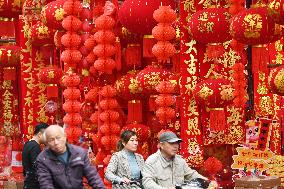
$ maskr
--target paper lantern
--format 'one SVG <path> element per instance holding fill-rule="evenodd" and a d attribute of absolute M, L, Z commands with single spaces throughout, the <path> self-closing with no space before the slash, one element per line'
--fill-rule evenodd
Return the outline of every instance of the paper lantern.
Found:
<path fill-rule="evenodd" d="M 116 95 L 116 91 L 115 88 L 109 85 L 102 87 L 101 92 L 100 90 L 100 94 L 104 97 L 108 98 L 113 97 Z"/>
<path fill-rule="evenodd" d="M 94 25 L 92 24 L 87 20 L 86 20 L 82 22 L 82 31 L 85 32 L 90 32 L 94 29 Z"/>
<path fill-rule="evenodd" d="M 85 58 L 88 63 L 91 64 L 95 62 L 96 58 L 95 54 L 92 52 L 91 52 L 85 57 L 87 58 Z"/>
<path fill-rule="evenodd" d="M 54 42 L 55 46 L 59 49 L 63 48 L 63 46 L 61 42 L 61 38 L 65 33 L 65 31 L 57 30 L 54 35 Z"/>
<path fill-rule="evenodd" d="M 125 0 L 121 6 L 118 13 L 119 19 L 122 25 L 126 27 L 128 30 L 134 33 L 145 34 L 150 34 L 156 23 L 153 17 L 153 14 L 155 10 L 159 8 L 159 6 L 164 5 L 162 6 L 170 5 L 173 9 L 174 7 L 174 1 L 170 0 Z"/>
<path fill-rule="evenodd" d="M 50 28 L 57 29 L 61 29 L 62 27 L 61 23 L 64 18 L 66 14 L 66 13 L 63 8 L 64 0 L 57 0 L 49 3 L 43 7 L 41 13 L 43 22 Z"/>
<path fill-rule="evenodd" d="M 81 11 L 79 16 L 81 20 L 91 20 L 92 18 L 92 13 L 89 7 L 83 7 L 82 11 Z"/>
<path fill-rule="evenodd" d="M 97 100 L 98 92 L 98 88 L 96 87 L 94 88 L 90 90 L 89 90 L 87 94 L 85 94 L 85 100 L 89 101 L 90 102 L 96 102 Z"/>
<path fill-rule="evenodd" d="M 274 22 L 272 17 L 268 14 L 267 8 L 263 7 L 264 8 L 251 8 L 247 10 L 241 12 L 233 17 L 232 20 L 230 28 L 230 32 L 233 38 L 237 40 L 238 42 L 251 45 L 264 44 L 272 42 L 277 40 L 280 39 L 281 35 L 281 27 Z"/>
<path fill-rule="evenodd" d="M 115 26 L 115 22 L 113 18 L 109 16 L 105 15 L 103 15 L 99 17 L 95 20 L 95 25 L 97 30 L 110 30 Z"/>
<path fill-rule="evenodd" d="M 61 54 L 61 60 L 67 64 L 69 65 L 76 66 L 76 64 L 80 62 L 82 58 L 82 55 L 80 51 L 79 50 L 75 50 L 67 49 L 68 50 L 64 50 Z"/>
<path fill-rule="evenodd" d="M 160 84 L 160 82 L 167 80 L 170 74 L 166 69 L 163 69 L 156 66 L 150 65 L 149 65 L 137 74 L 137 80 L 140 84 L 142 88 L 143 89 L 142 94 L 148 94 L 148 95 L 157 93 L 155 89 L 158 84 Z"/>
<path fill-rule="evenodd" d="M 20 60 L 21 48 L 19 46 L 7 45 L 3 45 L 5 46 L 0 46 L 0 54 L 1 52 L 0 59 L 0 65 L 4 67 L 15 66 L 20 64 Z"/>
<path fill-rule="evenodd" d="M 109 98 L 111 99 L 105 99 L 100 101 L 99 104 L 102 109 L 105 110 L 118 108 L 119 105 L 118 104 L 117 100 L 113 98 Z"/>
<path fill-rule="evenodd" d="M 141 98 L 142 86 L 141 88 L 140 84 L 136 78 L 138 71 L 134 70 L 132 71 L 130 71 L 125 75 L 120 78 L 116 81 L 114 86 L 117 92 L 117 95 L 124 99 L 129 100 L 135 99 L 139 99 Z"/>
<path fill-rule="evenodd" d="M 229 23 L 231 16 L 228 12 L 228 9 L 224 8 L 207 8 L 194 13 L 188 23 L 189 29 L 189 34 L 197 41 L 203 43 L 221 43 L 231 39 L 231 34 L 230 36 L 229 29 L 230 23 Z"/>
<path fill-rule="evenodd" d="M 25 0 L 4 0 L 6 1 L 1 1 L 0 8 L 0 15 L 1 17 L 10 18 L 18 18 L 18 17 L 22 12 L 22 8 L 24 4 Z"/>
<path fill-rule="evenodd" d="M 116 67 L 116 63 L 113 59 L 109 58 L 99 58 L 95 61 L 94 66 L 94 68 L 99 71 L 103 73 L 111 74 L 113 69 Z"/>
<path fill-rule="evenodd" d="M 270 0 L 267 8 L 268 10 L 268 14 L 274 19 L 275 23 L 282 25 L 284 24 L 284 1 L 282 0 Z"/>
<path fill-rule="evenodd" d="M 63 91 L 63 95 L 65 99 L 74 100 L 79 99 L 81 94 L 80 90 L 76 88 L 68 88 Z"/>
<path fill-rule="evenodd" d="M 66 75 L 65 75 L 62 80 L 62 83 L 65 85 L 63 86 L 70 87 L 75 87 L 79 85 L 80 83 L 80 77 L 74 73 Z"/>
<path fill-rule="evenodd" d="M 167 123 L 171 122 L 172 119 L 176 116 L 175 111 L 173 108 L 169 107 L 159 107 L 156 112 L 156 115 L 159 120 L 159 122 L 165 124 L 163 123 Z"/>
<path fill-rule="evenodd" d="M 50 67 L 46 67 L 40 70 L 39 74 L 39 78 L 40 82 L 44 83 L 45 84 L 59 84 L 60 80 L 62 76 L 62 70 L 60 68 L 53 66 L 48 66 Z"/>
<path fill-rule="evenodd" d="M 102 125 L 101 125 L 99 129 L 101 133 L 103 133 L 105 135 L 109 135 L 111 134 L 116 135 L 120 133 L 121 131 L 119 124 L 115 123 L 106 123 Z"/>
<path fill-rule="evenodd" d="M 67 16 L 67 17 L 63 19 L 62 24 L 62 26 L 65 30 L 70 31 L 79 31 L 77 30 L 81 29 L 82 23 L 77 17 L 71 15 Z"/>
<path fill-rule="evenodd" d="M 98 112 L 96 111 L 95 113 L 91 114 L 90 119 L 91 122 L 95 124 L 99 123 L 98 122 Z"/>
<path fill-rule="evenodd" d="M 159 95 L 155 100 L 155 102 L 159 107 L 163 107 L 170 106 L 174 105 L 175 101 L 175 100 L 174 96 L 167 94 L 163 94 Z"/>
<path fill-rule="evenodd" d="M 82 122 L 82 118 L 80 114 L 78 113 L 70 113 L 66 114 L 63 118 L 63 122 L 67 124 L 68 125 L 73 126 L 80 125 Z"/>
<path fill-rule="evenodd" d="M 176 36 L 176 32 L 175 28 L 174 28 L 171 26 L 167 24 L 161 24 L 163 23 L 159 24 L 153 28 L 152 33 L 153 37 L 156 39 L 160 41 L 168 41 L 174 39 Z"/>
<path fill-rule="evenodd" d="M 281 96 L 284 96 L 284 66 L 280 66 L 280 67 L 272 69 L 270 72 L 268 79 L 268 83 L 271 91 L 275 94 L 277 94 Z"/>
<path fill-rule="evenodd" d="M 86 38 L 86 42 L 85 40 L 84 45 L 88 51 L 92 51 L 96 44 L 95 39 L 94 40 L 92 35 L 91 34 L 87 40 Z"/>
<path fill-rule="evenodd" d="M 96 56 L 101 57 L 110 57 L 114 55 L 116 51 L 115 46 L 110 44 L 98 44 L 98 45 L 94 47 L 93 51 Z"/>
<path fill-rule="evenodd" d="M 101 143 L 106 150 L 110 150 L 111 146 L 110 148 L 111 142 L 111 136 L 109 135 L 105 135 L 107 136 L 102 136 L 101 141 Z"/>
<path fill-rule="evenodd" d="M 81 43 L 81 39 L 80 35 L 76 34 L 78 33 L 70 32 L 68 32 L 61 37 L 61 42 L 65 47 L 69 48 L 73 47 L 71 48 L 75 48 L 78 47 Z"/>
<path fill-rule="evenodd" d="M 32 26 L 30 30 L 31 34 L 31 40 L 33 45 L 37 46 L 41 46 L 49 44 L 53 44 L 53 35 L 54 35 L 53 31 L 49 28 L 43 23 L 40 21 L 37 22 L 37 23 Z"/>
<path fill-rule="evenodd" d="M 153 18 L 159 23 L 171 23 L 175 21 L 177 17 L 177 15 L 174 9 L 173 8 L 175 7 L 165 6 L 161 6 L 156 10 L 155 10 L 153 14 Z"/>
<path fill-rule="evenodd" d="M 112 31 L 108 30 L 101 30 L 97 32 L 94 35 L 94 40 L 98 43 L 109 43 L 111 44 L 115 42 L 116 38 L 115 34 Z"/>
<path fill-rule="evenodd" d="M 175 50 L 174 44 L 171 43 L 167 41 L 158 41 L 157 44 L 154 45 L 152 49 L 152 53 L 156 56 L 158 60 L 164 62 L 166 61 L 176 53 L 176 48 Z"/>
<path fill-rule="evenodd" d="M 162 93 L 167 93 L 165 94 L 173 93 L 175 89 L 175 85 L 169 81 L 163 81 L 158 85 L 156 87 L 157 92 Z"/>
<path fill-rule="evenodd" d="M 63 7 L 63 8 L 67 15 L 76 15 L 80 14 L 80 13 L 83 9 L 82 3 L 80 1 L 76 0 L 68 0 L 64 2 Z"/>
<path fill-rule="evenodd" d="M 126 130 L 131 130 L 135 132 L 139 141 L 141 142 L 145 142 L 146 141 L 150 138 L 151 134 L 149 127 L 143 124 L 138 124 L 135 123 L 131 124 L 127 124 L 127 125 L 123 127 L 121 132 L 125 131 Z"/>
<path fill-rule="evenodd" d="M 101 113 L 100 112 L 99 118 L 104 122 L 113 122 L 118 121 L 119 117 L 119 113 L 116 111 L 110 110 L 106 110 L 108 111 L 105 111 Z"/>
<path fill-rule="evenodd" d="M 68 113 L 75 113 L 80 112 L 81 107 L 81 103 L 78 101 L 71 100 L 67 100 L 63 105 L 63 110 Z"/>

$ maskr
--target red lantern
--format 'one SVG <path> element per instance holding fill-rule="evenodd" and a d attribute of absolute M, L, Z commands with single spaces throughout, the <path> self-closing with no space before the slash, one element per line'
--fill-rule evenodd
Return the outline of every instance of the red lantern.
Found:
<path fill-rule="evenodd" d="M 82 31 L 85 32 L 90 32 L 94 29 L 94 25 L 92 24 L 87 20 L 86 20 L 82 22 Z"/>
<path fill-rule="evenodd" d="M 64 18 L 66 14 L 66 13 L 63 8 L 64 0 L 55 0 L 57 1 L 53 1 L 44 6 L 41 13 L 43 20 L 44 23 L 50 28 L 57 29 L 61 29 L 62 27 L 61 23 Z"/>
<path fill-rule="evenodd" d="M 116 51 L 115 46 L 110 44 L 97 44 L 99 45 L 95 46 L 93 51 L 96 56 L 101 57 L 110 57 L 114 55 Z"/>
<path fill-rule="evenodd" d="M 65 30 L 70 31 L 79 31 L 77 30 L 81 29 L 82 23 L 77 17 L 70 15 L 63 19 L 62 24 L 62 26 Z"/>
<path fill-rule="evenodd" d="M 82 123 L 82 118 L 80 114 L 78 113 L 69 113 L 65 115 L 63 119 L 63 122 L 67 124 L 68 126 L 72 126 L 79 125 Z"/>
<path fill-rule="evenodd" d="M 175 28 L 167 24 L 159 23 L 161 24 L 159 24 L 153 28 L 152 33 L 153 37 L 158 40 L 161 41 L 168 41 L 174 39 L 176 36 L 176 32 Z"/>
<path fill-rule="evenodd" d="M 100 93 L 103 97 L 110 98 L 115 96 L 116 95 L 116 91 L 115 88 L 111 87 L 113 86 L 108 85 L 106 86 L 105 86 L 101 89 Z"/>
<path fill-rule="evenodd" d="M 63 110 L 68 113 L 75 113 L 80 112 L 81 107 L 81 103 L 79 101 L 67 100 L 63 105 Z"/>
<path fill-rule="evenodd" d="M 64 50 L 61 54 L 61 60 L 67 64 L 70 65 L 76 66 L 76 64 L 80 62 L 82 58 L 82 55 L 80 51 L 78 50 L 74 50 L 66 49 L 68 50 Z"/>
<path fill-rule="evenodd" d="M 163 81 L 167 80 L 170 74 L 171 73 L 166 70 L 152 65 L 150 65 L 148 66 L 137 74 L 137 80 L 140 84 L 142 88 L 143 89 L 142 94 L 155 94 L 157 93 L 155 89 L 155 87 Z"/>
<path fill-rule="evenodd" d="M 69 87 L 75 87 L 79 85 L 80 83 L 80 77 L 74 73 L 68 75 L 66 75 L 63 77 L 62 82 L 64 85 L 64 86 Z"/>
<path fill-rule="evenodd" d="M 156 88 L 157 92 L 162 93 L 167 93 L 165 94 L 173 93 L 175 88 L 174 84 L 173 84 L 169 81 L 162 81 Z"/>
<path fill-rule="evenodd" d="M 162 123 L 166 123 L 169 122 L 176 116 L 175 111 L 173 108 L 169 107 L 161 107 L 159 108 L 158 108 L 156 112 L 156 116 L 158 117 L 160 122 Z"/>
<path fill-rule="evenodd" d="M 99 17 L 95 20 L 95 25 L 97 30 L 109 30 L 113 29 L 114 25 L 115 27 L 115 22 L 113 18 L 109 16 L 105 15 L 103 15 Z"/>
<path fill-rule="evenodd" d="M 275 23 L 282 25 L 284 24 L 284 1 L 282 0 L 270 0 L 268 6 L 268 14 L 274 19 Z"/>
<path fill-rule="evenodd" d="M 79 99 L 81 94 L 79 89 L 75 88 L 68 88 L 64 90 L 63 94 L 64 98 L 70 100 L 74 100 Z"/>
<path fill-rule="evenodd" d="M 189 22 L 189 32 L 196 41 L 203 43 L 221 43 L 231 39 L 231 34 L 230 36 L 229 29 L 230 23 L 229 23 L 231 16 L 228 12 L 228 9 L 224 8 L 207 8 L 209 9 L 204 9 L 197 12 L 193 14 Z"/>
<path fill-rule="evenodd" d="M 116 63 L 113 59 L 109 58 L 103 59 L 105 58 L 99 58 L 99 59 L 95 61 L 94 66 L 95 69 L 99 71 L 104 73 L 111 74 L 113 69 L 115 68 L 116 64 Z"/>
<path fill-rule="evenodd" d="M 90 117 L 94 112 L 94 108 L 92 104 L 90 103 L 83 103 L 81 109 L 80 114 L 81 112 L 81 116 L 84 118 L 82 119 L 90 119 Z"/>
<path fill-rule="evenodd" d="M 120 78 L 116 81 L 114 86 L 116 90 L 118 95 L 122 98 L 128 100 L 137 99 L 141 98 L 141 93 L 143 89 L 141 88 L 140 84 L 136 78 L 138 71 L 133 70 L 135 71 L 130 71 L 125 75 Z"/>
<path fill-rule="evenodd" d="M 115 42 L 116 38 L 115 34 L 112 31 L 108 30 L 101 30 L 97 32 L 94 35 L 94 40 L 98 43 L 109 43 L 111 44 Z"/>
<path fill-rule="evenodd" d="M 92 35 L 90 35 L 88 39 L 84 42 L 84 45 L 88 51 L 94 50 L 92 49 L 94 48 L 96 44 L 95 39 L 94 40 Z"/>
<path fill-rule="evenodd" d="M 103 135 L 108 135 L 112 134 L 115 135 L 119 134 L 121 130 L 120 131 L 120 127 L 119 124 L 115 123 L 106 123 L 102 125 L 101 125 L 99 129 L 100 129 L 101 133 L 105 134 Z"/>
<path fill-rule="evenodd" d="M 164 62 L 166 61 L 176 53 L 176 50 L 173 44 L 167 41 L 158 41 L 157 44 L 154 45 L 152 49 L 152 53 L 156 56 L 159 61 Z"/>
<path fill-rule="evenodd" d="M 101 144 L 103 145 L 106 150 L 110 150 L 111 146 L 110 148 L 111 144 L 111 136 L 109 135 L 105 135 L 107 136 L 102 136 L 101 140 Z"/>
<path fill-rule="evenodd" d="M 63 46 L 61 42 L 61 38 L 65 33 L 65 31 L 57 30 L 54 35 L 54 43 L 56 47 L 60 49 L 64 47 Z"/>
<path fill-rule="evenodd" d="M 135 124 L 128 124 L 122 128 L 122 132 L 126 130 L 130 130 L 134 131 L 137 135 L 138 140 L 141 142 L 143 141 L 144 142 L 148 140 L 151 134 L 149 127 L 145 126 L 147 125 L 142 124 L 138 124 L 134 123 Z"/>
<path fill-rule="evenodd" d="M 281 27 L 274 22 L 272 17 L 268 14 L 267 8 L 263 7 L 264 8 L 251 8 L 247 10 L 241 12 L 235 16 L 233 17 L 230 28 L 231 35 L 232 35 L 234 39 L 241 43 L 253 45 L 260 44 L 264 44 L 272 42 L 281 38 Z"/>
<path fill-rule="evenodd" d="M 155 10 L 153 14 L 153 18 L 159 23 L 171 23 L 175 21 L 177 17 L 177 16 L 173 8 L 175 7 L 165 6 L 161 6 L 156 10 Z"/>
<path fill-rule="evenodd" d="M 42 83 L 47 84 L 59 84 L 60 80 L 62 76 L 62 70 L 60 68 L 53 66 L 51 67 L 46 67 L 40 70 L 39 75 L 39 79 Z"/>
<path fill-rule="evenodd" d="M 81 43 L 81 39 L 80 35 L 76 34 L 78 33 L 70 32 L 68 32 L 61 37 L 61 42 L 65 47 L 69 48 L 73 47 L 71 48 L 77 48 Z"/>
<path fill-rule="evenodd" d="M 175 98 L 171 95 L 166 94 L 162 94 L 158 96 L 155 100 L 156 104 L 160 107 L 165 107 L 174 105 L 175 101 Z"/>
<path fill-rule="evenodd" d="M 1 55 L 0 58 L 0 62 L 1 66 L 6 67 L 19 65 L 20 61 L 21 48 L 18 46 L 10 46 L 6 45 L 8 46 L 0 46 L 0 51 Z"/>
<path fill-rule="evenodd" d="M 98 88 L 94 88 L 92 89 L 86 94 L 85 95 L 85 99 L 88 101 L 92 102 L 96 102 L 97 100 L 98 92 Z"/>
<path fill-rule="evenodd" d="M 118 108 L 119 105 L 118 104 L 117 100 L 112 98 L 108 98 L 110 99 L 105 99 L 100 101 L 99 104 L 102 109 L 105 110 Z"/>
<path fill-rule="evenodd" d="M 91 20 L 92 19 L 92 15 L 91 11 L 89 7 L 83 7 L 83 9 L 80 13 L 80 18 L 83 20 Z"/>
<path fill-rule="evenodd" d="M 284 66 L 280 66 L 280 67 L 272 69 L 268 78 L 268 82 L 270 87 L 270 90 L 275 94 L 277 94 L 281 96 L 284 96 L 284 85 L 283 81 L 284 77 Z"/>
<path fill-rule="evenodd" d="M 145 34 L 150 34 L 153 28 L 156 24 L 155 19 L 154 21 L 153 15 L 154 11 L 160 7 L 158 6 L 164 5 L 162 6 L 171 5 L 172 8 L 174 8 L 174 1 L 170 0 L 125 0 L 120 8 L 118 13 L 119 19 L 123 26 L 124 26 L 130 31 L 134 33 Z"/>
<path fill-rule="evenodd" d="M 116 111 L 110 110 L 109 110 L 102 112 L 99 116 L 99 118 L 104 122 L 114 122 L 118 121 L 119 117 L 119 113 Z"/>
<path fill-rule="evenodd" d="M 82 3 L 80 1 L 76 0 L 75 1 L 73 0 L 68 0 L 64 2 L 63 7 L 63 8 L 67 15 L 76 15 L 80 13 L 83 9 Z"/>
<path fill-rule="evenodd" d="M 99 123 L 98 122 L 98 112 L 96 111 L 95 113 L 91 114 L 90 119 L 91 122 L 95 124 Z"/>
<path fill-rule="evenodd" d="M 31 36 L 32 44 L 36 46 L 40 46 L 49 44 L 53 44 L 53 36 L 54 34 L 52 30 L 45 25 L 40 21 L 39 20 L 36 24 L 31 27 Z"/>
<path fill-rule="evenodd" d="M 7 0 L 5 1 L 1 1 L 0 8 L 0 15 L 1 17 L 10 18 L 18 18 L 18 17 L 22 12 L 22 8 L 25 1 L 26 0 Z"/>

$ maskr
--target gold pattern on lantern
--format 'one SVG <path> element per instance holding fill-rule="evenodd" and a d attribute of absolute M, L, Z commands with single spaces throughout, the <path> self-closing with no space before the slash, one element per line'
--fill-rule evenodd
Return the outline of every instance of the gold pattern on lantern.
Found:
<path fill-rule="evenodd" d="M 232 49 L 230 49 L 229 52 L 225 52 L 223 56 L 224 56 L 224 59 L 220 62 L 223 62 L 224 66 L 227 67 L 232 68 L 230 67 L 234 66 L 237 61 L 241 60 L 241 57 Z"/>
<path fill-rule="evenodd" d="M 39 27 L 38 28 L 38 34 L 43 34 L 41 35 L 48 34 L 48 27 L 46 26 L 41 26 Z"/>
<path fill-rule="evenodd" d="M 182 2 L 184 5 L 184 10 L 188 12 L 196 12 L 196 7 L 195 9 L 194 2 L 196 1 L 192 0 L 185 0 Z"/>
<path fill-rule="evenodd" d="M 282 45 L 281 40 L 277 40 L 275 43 L 275 47 L 276 51 L 280 51 L 279 52 L 283 50 L 283 43 Z"/>
<path fill-rule="evenodd" d="M 231 113 L 230 114 L 227 118 L 227 123 L 232 123 L 230 124 L 236 125 L 240 124 L 242 121 L 242 114 L 240 113 L 240 109 L 235 107 L 228 107 L 227 110 L 227 112 Z"/>
<path fill-rule="evenodd" d="M 56 10 L 55 13 L 54 17 L 55 17 L 57 21 L 59 21 L 63 19 L 65 14 L 66 14 L 63 8 L 60 8 Z"/>
<path fill-rule="evenodd" d="M 274 110 L 273 112 L 272 107 L 273 103 L 270 97 L 268 96 L 262 96 L 260 99 L 259 104 L 259 108 L 261 112 L 262 115 L 272 115 L 274 114 Z"/>
<path fill-rule="evenodd" d="M 264 72 L 260 72 L 259 75 L 259 80 L 264 81 L 265 81 L 266 77 Z"/>
<path fill-rule="evenodd" d="M 51 79 L 55 77 L 55 74 L 53 70 L 48 72 L 48 76 L 47 77 Z"/>
<path fill-rule="evenodd" d="M 198 91 L 198 95 L 201 96 L 199 97 L 205 100 L 207 100 L 207 98 L 213 94 L 213 90 L 208 87 L 205 85 L 203 85 L 203 86 L 199 92 Z"/>
<path fill-rule="evenodd" d="M 276 59 L 271 61 L 275 63 L 278 64 L 282 64 L 284 58 L 282 54 L 279 52 L 277 52 Z"/>
<path fill-rule="evenodd" d="M 257 92 L 262 95 L 267 94 L 268 90 L 265 83 L 260 84 L 262 83 L 260 83 L 257 88 Z"/>
<path fill-rule="evenodd" d="M 130 93 L 134 94 L 139 93 L 141 93 L 143 89 L 140 87 L 139 88 L 138 80 L 134 78 L 131 78 L 129 86 L 128 86 Z"/>
<path fill-rule="evenodd" d="M 261 15 L 257 14 L 249 14 L 244 17 L 244 21 L 243 25 L 245 26 L 244 36 L 247 38 L 258 38 L 260 37 L 260 33 L 262 28 L 262 19 Z"/>
<path fill-rule="evenodd" d="M 233 99 L 234 97 L 233 93 L 234 89 L 229 85 L 222 85 L 221 88 L 221 93 L 220 91 L 221 99 L 224 100 L 229 101 Z"/>
<path fill-rule="evenodd" d="M 115 89 L 119 92 L 121 92 L 122 85 L 122 81 L 121 80 L 117 80 L 115 83 Z"/>
<path fill-rule="evenodd" d="M 284 71 L 283 69 L 279 71 L 275 77 L 274 82 L 275 85 L 279 91 L 279 92 L 283 93 L 284 91 Z"/>
<path fill-rule="evenodd" d="M 151 74 L 145 74 L 144 79 L 148 79 L 147 83 L 151 86 L 148 86 L 148 88 L 152 88 L 156 86 L 161 82 L 161 77 L 160 79 L 159 73 L 153 72 L 149 73 Z"/>

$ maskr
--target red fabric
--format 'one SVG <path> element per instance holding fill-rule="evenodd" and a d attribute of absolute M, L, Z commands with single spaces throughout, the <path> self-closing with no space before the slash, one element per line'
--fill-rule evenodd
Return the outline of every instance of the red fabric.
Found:
<path fill-rule="evenodd" d="M 1 28 L 0 32 L 0 36 L 13 37 L 15 37 L 15 27 L 13 22 L 11 21 L 0 21 L 0 28 Z"/>
<path fill-rule="evenodd" d="M 220 109 L 222 108 L 218 109 L 210 109 L 210 130 L 215 131 L 224 131 L 226 128 L 226 119 L 224 109 Z"/>
<path fill-rule="evenodd" d="M 127 122 L 130 123 L 142 123 L 142 102 L 139 100 L 130 100 L 132 101 L 128 101 L 128 111 Z"/>

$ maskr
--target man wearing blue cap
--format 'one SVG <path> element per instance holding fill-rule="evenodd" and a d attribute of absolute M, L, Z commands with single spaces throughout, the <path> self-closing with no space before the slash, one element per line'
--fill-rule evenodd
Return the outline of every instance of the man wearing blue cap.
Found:
<path fill-rule="evenodd" d="M 185 160 L 179 155 L 177 153 L 179 149 L 179 145 L 182 141 L 176 134 L 170 131 L 166 131 L 159 136 L 159 148 L 157 152 L 148 157 L 148 159 L 146 160 L 144 168 L 142 169 L 143 185 L 145 189 L 175 189 L 175 185 L 181 184 L 185 181 L 191 180 L 195 178 L 201 178 L 205 180 L 209 180 L 207 178 L 201 175 L 195 170 L 191 169 L 187 164 Z"/>

